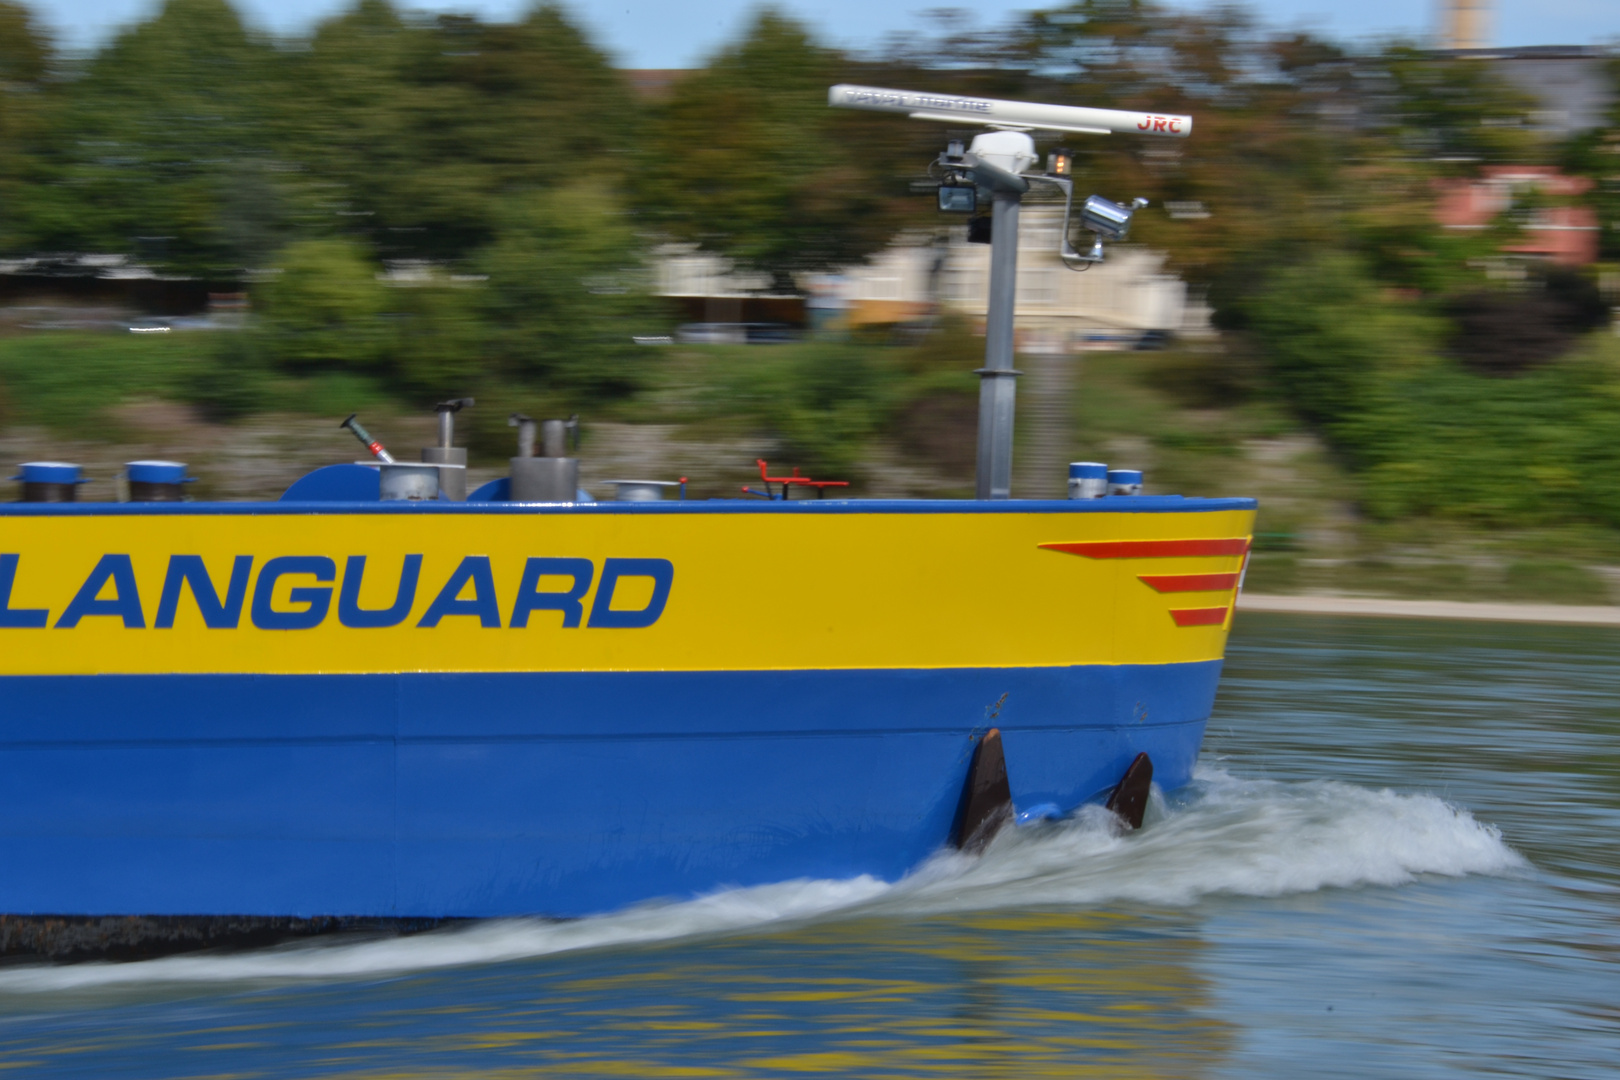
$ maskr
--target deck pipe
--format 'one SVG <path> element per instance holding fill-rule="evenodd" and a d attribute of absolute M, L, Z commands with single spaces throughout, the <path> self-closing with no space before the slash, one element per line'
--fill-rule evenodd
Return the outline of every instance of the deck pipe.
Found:
<path fill-rule="evenodd" d="M 515 502 L 573 503 L 577 501 L 579 488 L 579 460 L 567 455 L 570 435 L 577 443 L 578 419 L 535 421 L 526 415 L 514 413 L 509 417 L 508 425 L 518 428 L 519 456 L 510 459 L 509 498 Z M 537 427 L 539 435 L 539 456 L 535 456 Z"/>
<path fill-rule="evenodd" d="M 1074 462 L 1069 465 L 1068 474 L 1068 499 L 1088 499 L 1102 497 L 1108 493 L 1108 479 L 1109 471 L 1106 464 L 1094 462 Z"/>
<path fill-rule="evenodd" d="M 1143 474 L 1141 470 L 1123 469 L 1107 470 L 1107 495 L 1141 495 L 1143 482 Z"/>
<path fill-rule="evenodd" d="M 78 486 L 86 482 L 80 475 L 80 465 L 73 463 L 43 461 L 22 463 L 18 474 L 10 479 L 22 482 L 18 502 L 53 503 L 76 502 Z"/>
<path fill-rule="evenodd" d="M 141 460 L 126 463 L 125 472 L 128 485 L 129 502 L 142 503 L 184 502 L 184 485 L 194 480 L 186 474 L 187 467 L 184 463 L 162 460 Z"/>
<path fill-rule="evenodd" d="M 474 398 L 459 398 L 438 403 L 435 407 L 438 425 L 438 446 L 421 448 L 421 462 L 439 465 L 439 486 L 447 500 L 460 502 L 466 500 L 468 452 L 466 448 L 453 446 L 454 417 L 461 409 L 475 404 Z"/>

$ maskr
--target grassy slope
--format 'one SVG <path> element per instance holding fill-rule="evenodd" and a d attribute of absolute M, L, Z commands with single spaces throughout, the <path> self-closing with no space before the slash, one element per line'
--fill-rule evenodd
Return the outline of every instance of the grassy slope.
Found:
<path fill-rule="evenodd" d="M 1271 402 L 1234 390 L 1222 354 L 1091 353 L 1079 358 L 1074 389 L 1072 455 L 1146 469 L 1149 490 L 1193 495 L 1248 494 L 1261 498 L 1260 536 L 1248 583 L 1255 592 L 1321 591 L 1439 598 L 1609 602 L 1609 566 L 1620 566 L 1620 535 L 1591 526 L 1505 533 L 1427 519 L 1376 525 L 1355 510 L 1355 484 L 1314 439 Z M 714 494 L 749 476 L 742 445 L 770 446 L 783 465 L 852 476 L 871 494 L 961 494 L 971 485 L 972 341 L 953 341 L 922 348 L 800 346 L 657 349 L 648 390 L 586 419 L 661 427 L 664 445 L 684 446 L 686 457 L 728 456 L 712 463 Z M 120 424 L 133 402 L 185 399 L 190 373 L 206 359 L 207 335 L 38 334 L 0 339 L 0 422 L 14 433 L 30 428 L 104 442 L 151 445 Z M 359 408 L 383 429 L 421 425 L 418 410 L 390 397 L 378 383 L 352 376 L 329 375 L 303 379 L 275 378 L 264 384 L 262 411 L 329 420 Z M 493 469 L 510 453 L 505 413 L 569 407 L 542 394 L 495 389 L 466 420 L 477 458 Z M 163 451 L 197 462 L 217 460 L 204 445 L 224 428 L 169 431 Z M 219 459 L 208 493 L 220 498 L 241 494 L 221 472 L 229 463 Z M 335 437 L 330 448 L 338 458 L 349 448 Z M 887 464 L 923 461 L 909 473 Z"/>
<path fill-rule="evenodd" d="M 1321 592 L 1430 598 L 1583 603 L 1611 603 L 1611 580 L 1620 581 L 1620 534 L 1593 526 L 1568 526 L 1538 530 L 1489 530 L 1468 523 L 1424 518 L 1384 524 L 1366 520 L 1356 511 L 1356 483 L 1312 435 L 1269 402 L 1212 385 L 1208 364 L 1223 362 L 1219 354 L 1093 354 L 1086 358 L 1074 408 L 1080 450 L 1097 459 L 1147 469 L 1149 490 L 1193 495 L 1246 494 L 1261 499 L 1256 550 L 1246 585 L 1255 592 Z"/>

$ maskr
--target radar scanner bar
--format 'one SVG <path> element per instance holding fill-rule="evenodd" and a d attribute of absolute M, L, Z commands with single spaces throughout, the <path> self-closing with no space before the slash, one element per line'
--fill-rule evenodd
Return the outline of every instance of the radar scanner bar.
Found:
<path fill-rule="evenodd" d="M 904 114 L 914 119 L 1029 130 L 1033 129 L 1086 134 L 1146 134 L 1185 138 L 1192 133 L 1193 119 L 1183 116 L 966 97 L 838 83 L 829 89 L 829 106 Z"/>

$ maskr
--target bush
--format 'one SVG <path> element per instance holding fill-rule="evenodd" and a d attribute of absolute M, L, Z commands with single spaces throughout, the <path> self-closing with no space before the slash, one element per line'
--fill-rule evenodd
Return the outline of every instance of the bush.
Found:
<path fill-rule="evenodd" d="M 632 336 L 649 332 L 657 322 L 641 264 L 641 245 L 620 205 L 594 185 L 583 184 L 563 190 L 526 196 L 507 204 L 497 242 L 478 255 L 477 264 L 489 280 L 477 296 L 478 312 L 488 329 L 490 347 L 505 371 L 552 386 L 575 389 L 589 399 L 627 395 L 643 382 L 641 367 L 652 359 L 650 352 L 633 344 Z"/>
<path fill-rule="evenodd" d="M 1407 368 L 1432 364 L 1443 324 L 1414 305 L 1383 294 L 1360 259 L 1341 253 L 1330 253 L 1279 273 L 1254 306 L 1249 321 L 1266 352 L 1266 362 L 1280 392 L 1304 419 L 1322 427 L 1344 449 L 1357 452 L 1357 440 L 1340 426 L 1354 423 L 1384 391 L 1390 377 Z"/>
<path fill-rule="evenodd" d="M 1454 324 L 1448 351 L 1467 366 L 1485 375 L 1510 377 L 1563 355 L 1578 342 L 1581 335 L 1607 324 L 1608 312 L 1595 284 L 1572 270 L 1554 269 L 1526 290 L 1481 289 L 1456 297 L 1447 307 Z"/>
<path fill-rule="evenodd" d="M 782 470 L 795 466 L 816 478 L 856 479 L 866 443 L 892 417 L 901 398 L 903 376 L 894 358 L 897 350 L 818 342 L 784 346 L 718 348 L 710 351 L 702 373 L 707 384 L 699 391 L 699 407 L 703 414 L 726 417 L 754 427 L 778 442 Z"/>
<path fill-rule="evenodd" d="M 1599 337 L 1568 357 L 1505 382 L 1448 363 L 1399 381 L 1353 427 L 1360 456 L 1369 466 L 1364 474 L 1366 507 L 1377 516 L 1387 518 L 1433 513 L 1500 525 L 1532 525 L 1583 519 L 1620 527 L 1620 345 Z"/>
<path fill-rule="evenodd" d="M 273 392 L 267 352 L 261 336 L 245 331 L 221 332 L 212 335 L 211 347 L 185 370 L 178 382 L 177 391 L 180 399 L 194 406 L 206 419 L 216 422 L 229 422 L 252 414 L 265 408 Z"/>
<path fill-rule="evenodd" d="M 323 239 L 296 242 L 283 249 L 274 261 L 279 272 L 254 291 L 255 307 L 272 356 L 283 366 L 294 371 L 344 369 L 361 371 L 379 368 L 386 356 L 387 334 L 382 316 L 389 304 L 385 286 L 377 280 L 377 268 L 362 247 L 345 240 Z"/>
<path fill-rule="evenodd" d="M 1492 357 L 1516 359 L 1467 364 L 1441 354 L 1447 323 L 1418 304 L 1379 292 L 1357 260 L 1330 254 L 1276 276 L 1250 318 L 1279 390 L 1299 414 L 1316 425 L 1360 476 L 1363 506 L 1373 517 L 1447 516 L 1493 525 L 1525 526 L 1580 520 L 1620 526 L 1620 343 L 1607 335 L 1595 335 L 1563 358 L 1530 363 L 1507 342 Z M 1580 304 L 1560 298 L 1566 328 L 1580 325 Z M 1580 342 L 1571 329 L 1562 340 Z"/>
<path fill-rule="evenodd" d="M 418 397 L 440 399 L 470 394 L 495 367 L 487 358 L 486 334 L 475 309 L 479 299 L 475 289 L 447 282 L 391 289 L 388 301 L 389 340 L 386 346 L 388 365 L 402 389 Z"/>

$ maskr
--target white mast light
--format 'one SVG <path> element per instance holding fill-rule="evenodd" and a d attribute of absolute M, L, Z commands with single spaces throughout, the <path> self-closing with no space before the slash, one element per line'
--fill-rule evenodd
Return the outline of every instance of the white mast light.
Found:
<path fill-rule="evenodd" d="M 1194 122 L 1190 116 L 1182 116 L 967 97 L 845 84 L 837 84 L 829 89 L 829 105 L 836 107 L 903 114 L 915 119 L 1003 128 L 1091 134 L 1121 133 L 1184 137 L 1190 136 Z"/>

